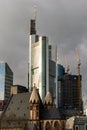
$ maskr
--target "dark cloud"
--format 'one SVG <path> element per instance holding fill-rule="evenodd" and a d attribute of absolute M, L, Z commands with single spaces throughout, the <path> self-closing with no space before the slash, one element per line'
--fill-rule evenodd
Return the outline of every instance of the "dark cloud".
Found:
<path fill-rule="evenodd" d="M 85 0 L 38 0 L 37 3 L 38 8 L 37 11 L 37 32 L 41 35 L 47 35 L 49 38 L 50 43 L 53 45 L 57 44 L 59 49 L 59 55 L 61 64 L 65 64 L 65 55 L 68 55 L 69 59 L 70 68 L 72 73 L 76 73 L 77 69 L 77 64 L 75 56 L 75 50 L 76 46 L 78 48 L 81 61 L 81 72 L 83 77 L 83 81 L 82 84 L 84 98 L 86 98 L 86 93 L 87 89 L 86 85 L 87 73 L 86 67 L 87 61 L 87 50 L 86 52 L 87 44 L 87 1 Z M 34 0 L 4 0 L 0 0 L 0 59 L 5 61 L 9 64 L 12 69 L 14 73 L 14 84 L 20 84 L 28 86 L 27 85 L 27 81 L 28 61 L 28 50 L 29 44 L 28 46 L 29 38 L 29 22 L 30 20 L 33 16 L 33 12 Z"/>

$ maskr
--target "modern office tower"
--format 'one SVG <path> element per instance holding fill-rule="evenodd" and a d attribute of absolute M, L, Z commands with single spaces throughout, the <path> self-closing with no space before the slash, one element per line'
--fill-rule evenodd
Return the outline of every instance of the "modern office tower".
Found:
<path fill-rule="evenodd" d="M 13 73 L 11 69 L 10 68 L 7 63 L 3 62 L 0 62 L 0 100 L 8 100 L 10 96 L 10 92 L 11 90 L 10 91 L 12 84 L 13 86 Z"/>
<path fill-rule="evenodd" d="M 49 78 L 49 67 L 48 63 L 49 65 L 48 52 L 48 38 L 45 36 L 40 36 L 36 35 L 36 24 L 35 26 L 36 21 L 35 20 L 31 20 L 30 27 L 30 35 L 29 39 L 30 37 L 29 46 L 30 44 L 29 49 L 29 91 L 32 91 L 32 89 L 35 85 L 39 90 L 39 92 L 42 99 L 45 97 L 46 93 L 47 90 L 48 92 L 49 86 L 49 80 L 48 82 Z"/>
<path fill-rule="evenodd" d="M 48 90 L 49 91 L 50 91 L 53 97 L 54 103 L 55 105 L 56 103 L 56 107 L 63 108 L 72 108 L 79 109 L 80 112 L 82 102 L 81 99 L 81 86 L 80 82 L 81 82 L 80 74 L 78 73 L 78 75 L 71 75 L 67 73 L 65 73 L 65 69 L 62 65 L 57 63 L 57 59 L 55 62 L 55 60 L 53 61 L 53 53 L 54 52 L 52 46 L 48 44 L 48 38 L 45 36 L 40 36 L 36 34 L 36 21 L 34 18 L 30 23 L 30 28 L 29 45 L 29 82 L 29 91 L 31 92 L 33 87 L 35 86 L 38 88 L 40 96 L 41 96 L 42 100 L 43 100 Z M 79 72 L 79 68 L 78 68 L 78 72 Z M 79 63 L 78 66 L 79 67 Z"/>
<path fill-rule="evenodd" d="M 49 60 L 49 91 L 51 92 L 54 102 L 57 102 L 55 101 L 56 97 L 56 78 L 55 80 L 56 76 L 56 65 L 55 61 Z"/>

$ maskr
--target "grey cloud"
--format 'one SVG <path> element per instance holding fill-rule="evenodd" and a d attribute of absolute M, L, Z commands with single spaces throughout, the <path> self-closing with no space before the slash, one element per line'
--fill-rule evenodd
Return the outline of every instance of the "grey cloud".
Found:
<path fill-rule="evenodd" d="M 65 55 L 68 55 L 72 73 L 76 72 L 76 69 L 77 65 L 75 57 L 75 48 L 77 47 L 79 51 L 79 56 L 80 54 L 82 64 L 81 67 L 81 72 L 83 75 L 83 92 L 84 94 L 86 90 L 87 91 L 86 85 L 87 73 L 86 67 L 87 61 L 87 51 L 86 53 L 87 44 L 86 46 L 87 40 L 87 1 L 85 0 L 38 0 L 37 3 L 37 32 L 41 35 L 47 35 L 49 38 L 49 40 L 53 45 L 58 44 L 59 52 L 60 59 L 61 63 L 65 65 L 65 58 L 64 60 Z M 29 44 L 28 46 L 29 38 L 29 22 L 32 17 L 33 19 L 33 12 L 34 0 L 4 0 L 0 0 L 0 59 L 8 62 L 14 72 L 14 84 L 19 84 L 27 85 L 28 57 L 28 50 Z M 85 97 L 86 99 L 86 95 L 85 93 Z"/>

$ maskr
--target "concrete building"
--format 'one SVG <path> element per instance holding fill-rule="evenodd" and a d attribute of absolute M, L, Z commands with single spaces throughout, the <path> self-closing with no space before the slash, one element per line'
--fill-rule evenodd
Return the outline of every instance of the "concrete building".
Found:
<path fill-rule="evenodd" d="M 22 93 L 27 92 L 28 92 L 28 88 L 24 87 L 26 86 L 18 85 L 14 85 L 12 86 L 11 87 L 11 95 L 14 94 Z"/>

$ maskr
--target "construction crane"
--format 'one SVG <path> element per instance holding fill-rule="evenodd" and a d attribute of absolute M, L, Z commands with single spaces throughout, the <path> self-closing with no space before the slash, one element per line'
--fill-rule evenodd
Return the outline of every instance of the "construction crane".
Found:
<path fill-rule="evenodd" d="M 82 104 L 81 95 L 81 82 L 80 69 L 81 64 L 79 55 L 78 50 L 77 48 L 75 49 L 76 53 L 76 58 L 78 65 L 77 69 L 78 67 L 78 92 L 79 104 L 79 113 L 80 115 L 81 107 L 81 102 Z"/>
<path fill-rule="evenodd" d="M 65 56 L 66 68 L 66 72 L 68 75 L 70 68 L 68 61 L 68 56 Z"/>

